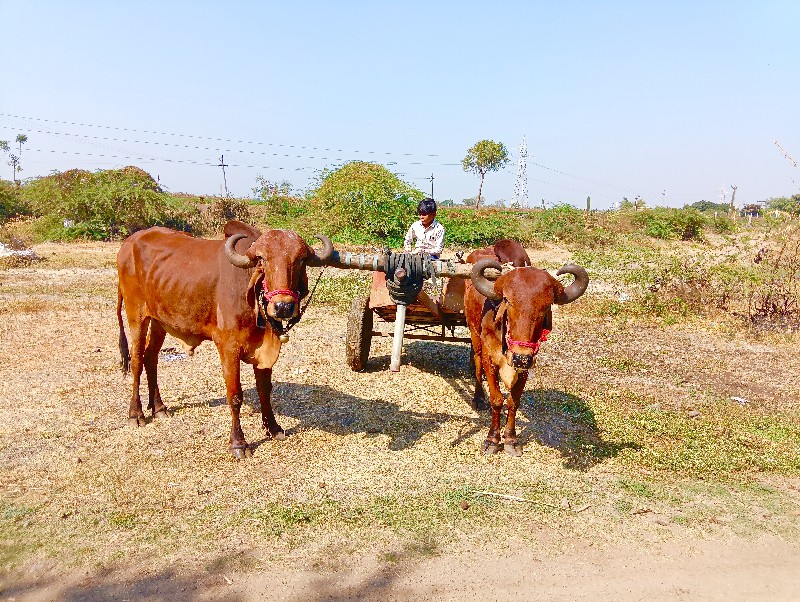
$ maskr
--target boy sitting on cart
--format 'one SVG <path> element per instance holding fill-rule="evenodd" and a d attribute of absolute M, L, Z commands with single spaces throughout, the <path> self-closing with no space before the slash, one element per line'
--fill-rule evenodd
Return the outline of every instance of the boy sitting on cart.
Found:
<path fill-rule="evenodd" d="M 418 213 L 419 219 L 412 224 L 405 237 L 404 248 L 406 252 L 430 254 L 432 260 L 438 260 L 443 250 L 444 244 L 445 230 L 442 224 L 436 220 L 436 213 L 437 209 L 436 202 L 431 198 L 424 198 L 418 205 Z M 412 245 L 416 239 L 416 243 L 412 252 Z"/>

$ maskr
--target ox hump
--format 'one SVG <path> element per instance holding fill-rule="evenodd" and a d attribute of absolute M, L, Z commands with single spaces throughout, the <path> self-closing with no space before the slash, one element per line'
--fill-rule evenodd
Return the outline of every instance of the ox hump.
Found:
<path fill-rule="evenodd" d="M 225 224 L 223 232 L 226 238 L 228 238 L 236 234 L 242 234 L 252 238 L 257 239 L 261 236 L 261 232 L 256 228 L 238 220 L 231 220 Z"/>

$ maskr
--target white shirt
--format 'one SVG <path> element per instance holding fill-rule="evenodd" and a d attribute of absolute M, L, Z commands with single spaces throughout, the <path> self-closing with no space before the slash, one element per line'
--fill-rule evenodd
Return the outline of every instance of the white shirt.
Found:
<path fill-rule="evenodd" d="M 444 244 L 445 230 L 442 224 L 435 219 L 428 228 L 424 228 L 420 220 L 413 223 L 406 234 L 404 242 L 404 248 L 406 252 L 411 251 L 412 246 L 412 242 L 416 239 L 415 251 L 427 253 L 438 256 L 443 250 Z"/>

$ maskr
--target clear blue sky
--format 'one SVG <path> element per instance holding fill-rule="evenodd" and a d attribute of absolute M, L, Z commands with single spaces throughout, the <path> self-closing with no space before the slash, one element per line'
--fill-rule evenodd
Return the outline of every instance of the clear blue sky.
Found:
<path fill-rule="evenodd" d="M 486 178 L 483 195 L 490 202 L 513 199 L 519 143 L 527 136 L 529 204 L 569 202 L 582 207 L 588 194 L 597 209 L 640 194 L 648 204 L 677 206 L 703 199 L 715 201 L 738 185 L 737 204 L 800 192 L 800 171 L 781 155 L 773 140 L 800 161 L 800 2 L 633 2 L 169 2 L 51 2 L 0 0 L 0 139 L 13 140 L 19 132 L 29 135 L 21 157 L 25 178 L 76 167 L 93 170 L 135 164 L 150 172 L 172 191 L 219 195 L 223 179 L 218 159 L 224 154 L 229 188 L 234 195 L 249 196 L 259 174 L 271 180 L 287 180 L 299 191 L 309 186 L 318 170 L 358 158 L 383 163 L 416 187 L 429 191 L 432 172 L 436 199 L 474 197 L 479 179 L 460 168 L 467 149 L 481 138 L 504 142 L 514 158 L 507 168 Z M 2 162 L 0 178 L 11 179 L 11 169 Z"/>

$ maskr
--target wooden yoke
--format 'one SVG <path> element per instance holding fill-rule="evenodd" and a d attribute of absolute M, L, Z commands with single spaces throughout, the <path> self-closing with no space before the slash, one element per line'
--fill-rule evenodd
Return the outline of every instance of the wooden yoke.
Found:
<path fill-rule="evenodd" d="M 389 255 L 358 254 L 349 252 L 341 253 L 334 251 L 327 265 L 343 269 L 358 269 L 362 270 L 386 272 Z M 439 277 L 466 279 L 471 278 L 472 264 L 466 263 L 455 263 L 449 260 L 429 260 L 426 265 L 424 278 Z M 503 270 L 486 269 L 485 276 L 490 279 L 496 279 L 511 269 L 504 266 Z M 412 255 L 410 254 L 394 254 L 398 255 Z"/>

